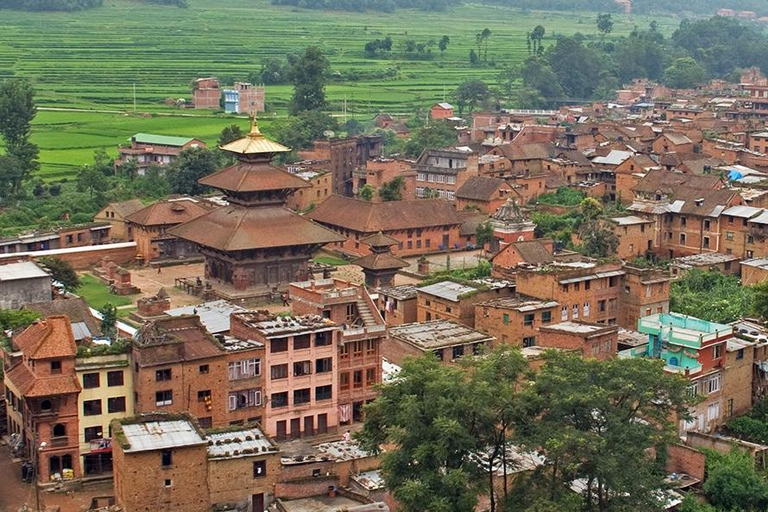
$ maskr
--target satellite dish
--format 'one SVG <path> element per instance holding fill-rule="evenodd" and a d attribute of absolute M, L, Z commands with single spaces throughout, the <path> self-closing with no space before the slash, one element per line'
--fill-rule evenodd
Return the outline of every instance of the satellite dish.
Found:
<path fill-rule="evenodd" d="M 324 137 L 329 138 L 330 138 L 334 137 L 335 133 L 335 132 L 331 130 L 327 130 L 323 132 Z"/>

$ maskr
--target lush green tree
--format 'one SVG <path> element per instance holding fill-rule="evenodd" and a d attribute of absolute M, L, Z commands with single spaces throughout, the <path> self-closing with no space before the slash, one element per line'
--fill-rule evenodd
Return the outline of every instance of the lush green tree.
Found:
<path fill-rule="evenodd" d="M 768 280 L 759 283 L 751 287 L 752 291 L 752 308 L 754 314 L 758 317 L 764 320 L 768 320 Z"/>
<path fill-rule="evenodd" d="M 538 447 L 546 460 L 540 476 L 547 483 L 552 501 L 558 501 L 562 489 L 575 479 L 585 479 L 586 489 L 582 496 L 586 511 L 663 511 L 663 500 L 656 491 L 665 487 L 666 472 L 660 455 L 664 453 L 664 446 L 676 438 L 675 414 L 687 418 L 692 399 L 687 392 L 688 381 L 682 376 L 665 373 L 663 361 L 639 358 L 599 360 L 584 358 L 580 355 L 552 352 L 546 355 L 546 363 L 536 375 L 533 383 L 522 391 L 519 403 L 523 405 L 515 422 L 515 431 L 521 444 L 528 447 Z"/>
<path fill-rule="evenodd" d="M 79 170 L 77 177 L 77 190 L 83 192 L 88 192 L 91 198 L 95 195 L 100 196 L 109 189 L 110 185 L 108 180 L 101 170 L 94 166 L 86 165 Z"/>
<path fill-rule="evenodd" d="M 542 41 L 546 33 L 546 29 L 541 25 L 537 25 L 530 34 L 530 38 L 533 43 L 533 54 L 539 55 L 543 52 L 543 48 Z"/>
<path fill-rule="evenodd" d="M 443 121 L 435 121 L 427 126 L 423 126 L 415 130 L 404 145 L 403 150 L 406 156 L 416 157 L 422 153 L 426 148 L 443 148 L 456 144 L 457 140 L 457 134 L 455 128 L 447 122 Z"/>
<path fill-rule="evenodd" d="M 481 80 L 474 79 L 461 83 L 454 93 L 457 103 L 459 115 L 463 114 L 465 108 L 471 114 L 475 107 L 484 105 L 490 99 L 491 92 L 486 83 Z"/>
<path fill-rule="evenodd" d="M 540 97 L 547 101 L 550 101 L 562 98 L 564 94 L 563 88 L 560 85 L 559 78 L 553 69 L 545 59 L 537 57 L 530 57 L 524 61 L 521 70 L 521 77 L 526 88 L 536 91 Z"/>
<path fill-rule="evenodd" d="M 565 206 L 579 206 L 583 204 L 586 198 L 584 193 L 580 192 L 581 191 L 565 186 L 563 186 L 558 188 L 555 193 L 546 193 L 541 195 L 534 201 L 541 204 Z"/>
<path fill-rule="evenodd" d="M 593 220 L 602 215 L 604 209 L 602 205 L 599 201 L 592 197 L 587 197 L 582 200 L 579 205 L 580 210 L 583 217 L 587 220 Z"/>
<path fill-rule="evenodd" d="M 477 225 L 476 232 L 476 238 L 478 246 L 483 246 L 487 243 L 491 242 L 493 238 L 493 233 L 494 231 L 490 221 L 486 221 Z"/>
<path fill-rule="evenodd" d="M 598 220 L 588 220 L 583 223 L 579 231 L 579 237 L 581 241 L 580 249 L 588 256 L 594 258 L 605 258 L 617 255 L 616 251 L 620 242 L 619 237 L 611 230 Z"/>
<path fill-rule="evenodd" d="M 480 60 L 477 53 L 476 53 L 474 49 L 471 49 L 469 55 L 469 61 L 471 66 L 477 66 L 480 62 Z"/>
<path fill-rule="evenodd" d="M 596 22 L 597 27 L 602 36 L 607 36 L 613 29 L 614 24 L 611 14 L 598 14 Z"/>
<path fill-rule="evenodd" d="M 482 54 L 482 61 L 487 63 L 487 57 L 489 41 L 490 37 L 492 33 L 490 29 L 485 28 L 476 35 L 476 43 L 478 47 L 478 56 Z"/>
<path fill-rule="evenodd" d="M 351 118 L 344 123 L 341 127 L 341 130 L 345 132 L 349 136 L 354 136 L 363 133 L 365 129 L 364 125 L 359 121 L 357 119 Z"/>
<path fill-rule="evenodd" d="M 729 454 L 722 454 L 715 452 L 709 452 L 707 456 L 707 478 L 703 485 L 704 492 L 711 504 L 724 511 L 738 510 L 748 512 L 768 510 L 768 483 L 756 472 L 753 458 L 746 452 L 734 447 Z"/>
<path fill-rule="evenodd" d="M 675 88 L 692 88 L 706 81 L 708 77 L 707 72 L 702 66 L 691 57 L 683 57 L 675 60 L 672 64 L 664 70 L 663 81 L 669 86 Z"/>
<path fill-rule="evenodd" d="M 282 84 L 290 82 L 291 65 L 289 61 L 296 57 L 290 56 L 293 58 L 286 62 L 278 58 L 267 58 L 263 60 L 260 70 L 256 72 L 249 73 L 249 81 L 269 85 Z"/>
<path fill-rule="evenodd" d="M 320 138 L 324 137 L 326 132 L 335 132 L 339 128 L 336 119 L 328 114 L 318 111 L 304 111 L 295 116 L 291 116 L 273 123 L 270 131 L 277 141 L 295 150 L 303 149 L 311 147 L 314 140 Z"/>
<path fill-rule="evenodd" d="M 21 190 L 22 183 L 35 171 L 39 168 L 38 155 L 38 148 L 30 141 L 31 123 L 37 112 L 34 100 L 35 91 L 30 83 L 24 79 L 11 78 L 0 82 L 0 133 L 4 140 L 6 154 L 14 159 L 13 163 L 16 167 L 16 170 L 3 176 L 10 187 L 13 194 L 18 194 Z"/>
<path fill-rule="evenodd" d="M 382 184 L 379 190 L 379 195 L 383 201 L 397 201 L 402 200 L 402 193 L 405 187 L 405 181 L 400 175 L 391 180 Z"/>
<path fill-rule="evenodd" d="M 578 36 L 572 37 L 559 37 L 556 44 L 548 49 L 545 55 L 547 61 L 558 78 L 558 82 L 567 96 L 572 99 L 586 100 L 591 98 L 599 82 L 602 63 L 605 59 L 598 51 L 591 47 L 586 46 Z"/>
<path fill-rule="evenodd" d="M 9 309 L 0 309 L 0 331 L 13 330 L 27 327 L 40 317 L 39 313 L 25 309 L 15 310 Z"/>
<path fill-rule="evenodd" d="M 721 323 L 726 323 L 734 321 L 742 317 L 744 313 L 752 311 L 752 290 L 746 287 L 742 287 L 737 276 L 727 276 L 717 271 L 703 271 L 696 269 L 692 269 L 672 282 L 670 292 L 670 310 L 685 314 L 706 320 Z"/>
<path fill-rule="evenodd" d="M 222 129 L 220 136 L 218 140 L 218 146 L 223 146 L 229 143 L 240 139 L 244 137 L 244 134 L 242 130 L 239 125 L 233 124 Z"/>
<path fill-rule="evenodd" d="M 117 321 L 117 310 L 115 306 L 110 303 L 106 303 L 99 311 L 102 317 L 100 325 L 102 334 L 113 339 L 117 337 L 117 329 L 116 325 Z"/>
<path fill-rule="evenodd" d="M 130 180 L 133 180 L 138 174 L 139 167 L 138 166 L 138 161 L 134 158 L 130 158 L 119 166 L 119 172 L 122 176 L 126 177 Z"/>
<path fill-rule="evenodd" d="M 167 176 L 171 191 L 176 194 L 197 195 L 202 194 L 206 188 L 199 184 L 198 180 L 205 176 L 210 175 L 218 169 L 219 163 L 219 158 L 216 152 L 207 148 L 197 147 L 183 149 L 179 154 L 176 160 L 167 166 Z"/>
<path fill-rule="evenodd" d="M 373 198 L 376 192 L 375 188 L 369 184 L 365 184 L 360 190 L 359 195 L 362 200 L 370 202 Z"/>
<path fill-rule="evenodd" d="M 47 269 L 53 279 L 61 284 L 67 292 L 74 292 L 82 285 L 79 277 L 69 262 L 53 257 L 44 257 L 39 259 L 40 263 Z"/>
<path fill-rule="evenodd" d="M 161 167 L 156 165 L 152 165 L 146 169 L 145 174 L 134 179 L 130 184 L 131 195 L 136 197 L 157 200 L 164 198 L 171 193 L 170 186 L 165 170 Z"/>
<path fill-rule="evenodd" d="M 438 43 L 438 47 L 440 50 L 442 55 L 447 49 L 448 45 L 450 41 L 450 39 L 448 35 L 443 35 L 439 41 Z"/>
<path fill-rule="evenodd" d="M 387 487 L 398 502 L 403 512 L 439 511 L 444 512 L 463 512 L 474 509 L 484 480 L 482 472 L 472 456 L 482 444 L 479 434 L 486 421 L 486 404 L 477 399 L 469 382 L 468 373 L 459 367 L 443 365 L 436 357 L 431 355 L 415 359 L 406 359 L 396 380 L 382 387 L 379 397 L 365 408 L 365 424 L 358 437 L 364 449 L 376 451 L 384 444 L 395 446 L 382 454 L 382 470 Z"/>
<path fill-rule="evenodd" d="M 318 47 L 310 45 L 291 68 L 291 80 L 294 86 L 294 91 L 289 108 L 291 114 L 295 115 L 304 111 L 317 111 L 326 108 L 325 87 L 330 71 L 330 63 Z"/>

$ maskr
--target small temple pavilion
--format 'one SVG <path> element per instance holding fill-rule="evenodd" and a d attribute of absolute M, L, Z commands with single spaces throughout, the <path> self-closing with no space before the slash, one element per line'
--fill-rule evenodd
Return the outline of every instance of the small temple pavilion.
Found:
<path fill-rule="evenodd" d="M 392 286 L 394 276 L 400 269 L 408 267 L 409 263 L 395 256 L 391 252 L 391 246 L 396 245 L 400 242 L 396 238 L 385 235 L 380 231 L 378 233 L 367 237 L 360 240 L 360 242 L 369 246 L 372 253 L 352 261 L 351 263 L 362 267 L 365 277 L 365 284 L 370 287 L 376 288 L 388 286 Z"/>
<path fill-rule="evenodd" d="M 490 248 L 491 252 L 497 252 L 506 245 L 516 242 L 533 240 L 535 237 L 534 233 L 536 225 L 528 219 L 516 203 L 514 199 L 510 198 L 492 215 L 491 224 L 493 231 L 493 235 Z"/>
<path fill-rule="evenodd" d="M 263 137 L 254 118 L 250 133 L 245 137 L 225 145 L 221 149 L 235 155 L 238 162 L 222 170 L 200 179 L 198 183 L 224 192 L 228 205 L 173 228 L 169 233 L 198 245 L 205 260 L 205 278 L 210 281 L 220 296 L 227 298 L 262 295 L 278 289 L 285 289 L 290 282 L 309 280 L 309 261 L 313 252 L 324 244 L 343 241 L 345 238 L 291 211 L 285 204 L 287 197 L 296 190 L 312 186 L 308 182 L 293 174 L 270 164 L 274 154 L 290 151 L 287 147 Z"/>

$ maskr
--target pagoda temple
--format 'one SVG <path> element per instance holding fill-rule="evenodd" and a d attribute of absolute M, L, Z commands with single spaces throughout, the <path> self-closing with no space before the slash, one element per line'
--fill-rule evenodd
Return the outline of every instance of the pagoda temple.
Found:
<path fill-rule="evenodd" d="M 287 197 L 296 190 L 312 186 L 307 181 L 270 164 L 274 154 L 290 151 L 289 148 L 263 137 L 254 118 L 250 133 L 245 137 L 225 145 L 221 149 L 235 155 L 238 160 L 235 164 L 199 180 L 200 184 L 220 190 L 225 194 L 228 205 L 173 228 L 169 232 L 174 236 L 196 243 L 205 258 L 205 279 L 219 283 L 217 294 L 228 297 L 248 295 L 257 296 L 278 289 L 285 289 L 290 282 L 309 280 L 309 261 L 313 252 L 326 243 L 343 241 L 345 238 L 291 211 L 285 204 Z M 219 293 L 231 287 L 235 293 Z"/>
<path fill-rule="evenodd" d="M 493 237 L 491 241 L 491 252 L 497 252 L 503 247 L 514 242 L 534 240 L 535 236 L 534 233 L 536 225 L 528 219 L 516 203 L 514 199 L 510 198 L 493 214 L 490 222 L 493 230 Z"/>
<path fill-rule="evenodd" d="M 393 285 L 394 276 L 400 269 L 408 267 L 409 263 L 395 256 L 391 252 L 391 246 L 396 245 L 400 242 L 396 238 L 384 235 L 380 230 L 377 234 L 369 236 L 360 240 L 361 243 L 368 245 L 371 249 L 371 253 L 367 255 L 352 261 L 351 263 L 362 267 L 365 278 L 365 284 L 370 287 L 376 288 Z"/>

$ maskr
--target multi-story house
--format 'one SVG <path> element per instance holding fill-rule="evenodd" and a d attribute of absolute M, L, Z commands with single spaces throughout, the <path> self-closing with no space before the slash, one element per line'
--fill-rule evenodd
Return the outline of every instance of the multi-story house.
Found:
<path fill-rule="evenodd" d="M 144 175 L 150 166 L 161 166 L 171 164 L 183 149 L 205 147 L 205 142 L 194 138 L 138 133 L 130 138 L 130 146 L 126 147 L 122 145 L 118 147 L 119 156 L 114 163 L 116 169 L 132 160 L 136 162 L 138 175 Z"/>
<path fill-rule="evenodd" d="M 683 436 L 688 431 L 710 432 L 723 423 L 725 416 L 725 405 L 723 392 L 726 375 L 726 355 L 727 345 L 733 338 L 733 326 L 719 324 L 675 313 L 663 313 L 641 318 L 638 322 L 638 331 L 648 336 L 648 344 L 620 352 L 621 357 L 647 357 L 664 360 L 666 371 L 685 376 L 690 382 L 689 393 L 703 397 L 702 401 L 691 409 L 691 420 L 680 420 L 679 433 Z M 741 383 L 744 387 L 751 390 L 751 378 Z"/>
<path fill-rule="evenodd" d="M 55 479 L 80 478 L 83 474 L 80 458 L 78 399 L 81 387 L 76 376 L 76 362 L 77 348 L 69 319 L 64 316 L 54 316 L 36 322 L 12 339 L 12 349 L 4 349 L 4 382 L 6 391 L 8 432 L 19 435 L 24 448 L 24 456 L 37 464 L 40 481 L 45 483 Z"/>
<path fill-rule="evenodd" d="M 493 336 L 451 321 L 441 320 L 398 325 L 389 329 L 389 337 L 384 346 L 384 355 L 390 361 L 399 365 L 408 357 L 420 357 L 426 354 L 433 354 L 444 364 L 452 364 L 462 357 L 477 354 L 486 346 L 493 346 L 496 340 Z"/>
<path fill-rule="evenodd" d="M 362 421 L 363 406 L 375 399 L 378 394 L 374 387 L 382 382 L 382 345 L 386 336 L 386 325 L 376 305 L 364 287 L 336 279 L 328 279 L 295 283 L 291 284 L 289 290 L 292 312 L 297 315 L 313 314 L 328 318 L 342 327 L 338 350 L 338 365 L 334 372 L 338 375 L 337 386 L 338 417 L 340 425 L 347 425 Z"/>
<path fill-rule="evenodd" d="M 417 198 L 438 198 L 447 199 L 452 201 L 456 199 L 456 193 L 470 177 L 478 176 L 478 155 L 472 152 L 455 149 L 427 149 L 419 156 L 413 168 L 416 172 L 415 192 Z"/>
<path fill-rule="evenodd" d="M 560 310 L 560 305 L 554 301 L 543 300 L 521 295 L 493 299 L 475 305 L 475 328 L 494 337 L 499 344 L 523 347 L 537 346 L 538 327 L 549 325 L 559 320 Z"/>
<path fill-rule="evenodd" d="M 466 284 L 450 281 L 444 281 L 417 288 L 417 318 L 419 322 L 428 322 L 434 320 L 448 320 L 463 324 L 471 328 L 475 328 L 475 305 L 494 298 L 511 296 L 514 288 L 508 281 L 492 281 Z"/>
<path fill-rule="evenodd" d="M 618 325 L 627 329 L 634 329 L 637 319 L 649 315 L 669 311 L 669 276 L 652 270 L 637 269 L 617 263 L 600 263 L 593 261 L 573 261 L 569 262 L 556 262 L 535 267 L 517 268 L 516 289 L 518 293 L 544 300 L 552 300 L 560 304 L 560 310 L 554 321 L 561 322 L 577 320 L 601 324 Z"/>
<path fill-rule="evenodd" d="M 263 420 L 262 364 L 264 355 L 264 344 L 247 336 L 236 339 L 210 335 L 197 316 L 186 315 L 176 317 L 160 318 L 147 322 L 140 330 L 132 349 L 135 410 L 138 414 L 154 411 L 174 413 L 187 412 L 196 418 L 203 427 L 217 427 Z M 235 335 L 236 327 L 234 321 L 230 331 Z"/>
<path fill-rule="evenodd" d="M 338 405 L 339 391 L 338 368 L 342 328 L 330 319 L 317 315 L 295 316 L 276 316 L 263 312 L 244 312 L 231 315 L 232 334 L 240 338 L 257 341 L 265 347 L 263 364 L 265 373 L 264 384 L 265 408 L 265 418 L 261 423 L 267 433 L 279 439 L 304 437 L 334 431 L 339 423 Z"/>
<path fill-rule="evenodd" d="M 130 365 L 128 353 L 109 355 L 89 356 L 87 349 L 76 360 L 75 371 L 82 390 L 78 396 L 79 432 L 79 447 L 83 476 L 87 477 L 112 473 L 112 455 L 110 423 L 114 420 L 133 415 L 133 374 Z"/>
<path fill-rule="evenodd" d="M 400 325 L 406 323 L 413 323 L 417 321 L 417 290 L 415 286 L 409 284 L 379 288 L 377 291 L 377 303 L 380 313 L 388 326 Z"/>

